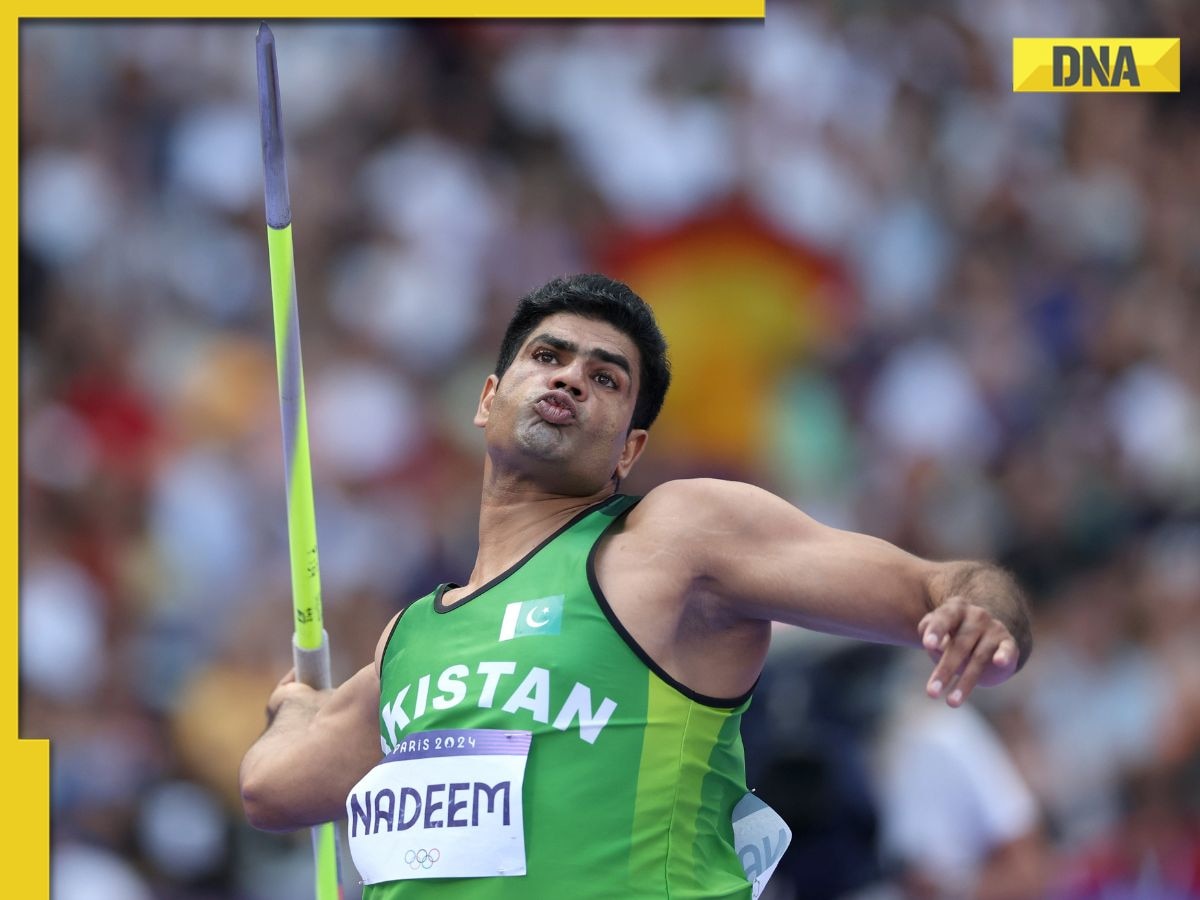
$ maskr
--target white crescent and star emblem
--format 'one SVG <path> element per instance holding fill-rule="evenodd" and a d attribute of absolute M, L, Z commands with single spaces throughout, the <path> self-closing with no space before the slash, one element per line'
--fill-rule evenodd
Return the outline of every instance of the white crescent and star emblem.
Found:
<path fill-rule="evenodd" d="M 499 634 L 498 640 L 503 641 L 526 636 L 534 636 L 555 635 L 560 633 L 563 611 L 563 595 L 556 595 L 527 601 L 515 601 L 506 605 Z"/>
<path fill-rule="evenodd" d="M 533 628 L 537 628 L 546 625 L 551 619 L 549 606 L 544 606 L 531 608 L 526 615 L 526 624 Z M 535 613 L 541 613 L 543 617 L 539 618 L 535 617 Z"/>

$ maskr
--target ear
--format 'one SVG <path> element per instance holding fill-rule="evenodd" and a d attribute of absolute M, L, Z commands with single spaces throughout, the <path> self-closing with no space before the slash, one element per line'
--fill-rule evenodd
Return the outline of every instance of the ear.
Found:
<path fill-rule="evenodd" d="M 478 427 L 486 427 L 489 418 L 491 406 L 494 399 L 499 380 L 498 376 L 490 374 L 485 381 L 473 423 Z"/>
<path fill-rule="evenodd" d="M 624 480 L 645 448 L 648 438 L 648 432 L 644 429 L 631 429 L 627 436 L 614 474 L 620 480 Z"/>

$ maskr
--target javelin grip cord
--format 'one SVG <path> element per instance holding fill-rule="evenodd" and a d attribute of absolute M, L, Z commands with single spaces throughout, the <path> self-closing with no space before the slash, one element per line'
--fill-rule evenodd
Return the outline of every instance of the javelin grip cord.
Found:
<path fill-rule="evenodd" d="M 323 629 L 321 635 L 321 645 L 312 649 L 301 647 L 295 634 L 293 636 L 293 658 L 297 681 L 319 690 L 332 688 L 331 678 L 330 655 L 328 635 Z"/>

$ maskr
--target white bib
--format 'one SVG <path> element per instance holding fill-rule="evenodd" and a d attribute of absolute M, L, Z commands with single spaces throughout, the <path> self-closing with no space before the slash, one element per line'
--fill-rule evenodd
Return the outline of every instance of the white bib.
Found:
<path fill-rule="evenodd" d="M 777 813 L 752 793 L 746 793 L 734 808 L 732 816 L 735 846 L 747 877 L 752 883 L 752 899 L 756 900 L 761 894 L 790 842 L 792 835 L 790 829 Z"/>
<path fill-rule="evenodd" d="M 353 859 L 365 885 L 402 879 L 525 875 L 526 869 L 522 800 L 524 773 L 532 735 L 528 731 L 477 729 L 427 731 L 408 736 L 354 786 L 346 800 L 349 842 Z"/>

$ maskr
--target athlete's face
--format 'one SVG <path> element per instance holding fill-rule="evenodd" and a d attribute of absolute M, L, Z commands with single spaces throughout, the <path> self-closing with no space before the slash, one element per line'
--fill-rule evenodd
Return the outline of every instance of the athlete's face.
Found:
<path fill-rule="evenodd" d="M 492 374 L 486 381 L 474 422 L 486 431 L 488 451 L 494 463 L 528 474 L 550 491 L 575 495 L 594 493 L 614 477 L 625 478 L 646 443 L 646 430 L 629 429 L 638 393 L 640 359 L 635 343 L 625 334 L 607 323 L 559 312 L 538 323 L 501 379 Z"/>

